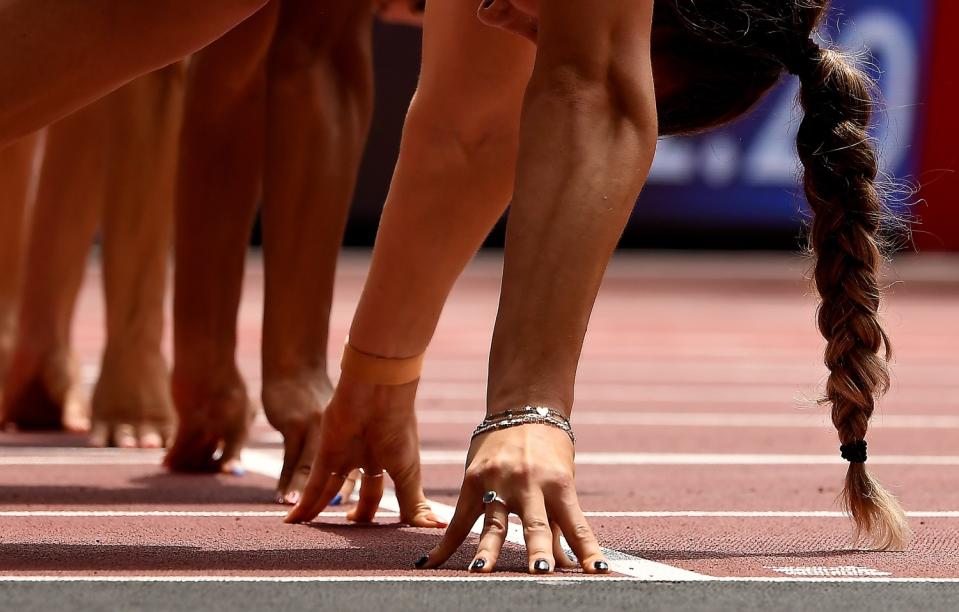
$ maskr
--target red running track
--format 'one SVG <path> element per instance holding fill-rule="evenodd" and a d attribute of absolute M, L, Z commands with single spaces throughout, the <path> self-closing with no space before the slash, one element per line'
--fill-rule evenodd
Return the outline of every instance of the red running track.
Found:
<path fill-rule="evenodd" d="M 693 580 L 712 577 L 893 579 L 954 578 L 959 576 L 959 496 L 955 476 L 959 460 L 959 324 L 959 260 L 903 260 L 892 277 L 903 280 L 888 299 L 884 315 L 897 350 L 893 390 L 883 403 L 869 437 L 873 471 L 903 499 L 916 535 L 910 550 L 900 553 L 874 553 L 852 549 L 849 524 L 834 505 L 844 470 L 827 417 L 814 401 L 825 372 L 821 364 L 822 341 L 813 327 L 815 301 L 801 275 L 807 262 L 788 257 L 622 255 L 616 259 L 595 310 L 577 387 L 578 491 L 602 544 L 624 560 L 613 567 L 635 577 Z M 390 511 L 373 527 L 345 526 L 341 509 L 306 527 L 281 524 L 282 509 L 270 503 L 280 441 L 264 422 L 257 422 L 244 477 L 170 475 L 157 466 L 157 453 L 83 449 L 79 436 L 0 434 L 0 575 L 37 576 L 325 576 L 412 576 L 411 561 L 434 545 L 439 532 L 400 527 Z M 455 503 L 469 430 L 482 416 L 486 354 L 496 305 L 499 261 L 486 256 L 472 266 L 454 292 L 428 356 L 419 406 L 426 492 L 438 505 Z M 251 256 L 240 320 L 239 360 L 256 398 L 259 384 L 258 352 L 263 273 L 258 259 Z M 103 339 L 98 273 L 92 269 L 81 296 L 74 336 L 88 384 L 93 380 Z M 333 313 L 331 346 L 338 346 L 345 335 L 367 263 L 362 254 L 347 254 L 341 267 Z M 501 567 L 516 573 L 525 567 L 522 546 L 508 543 Z M 463 575 L 471 550 L 465 546 L 444 570 L 429 575 Z"/>

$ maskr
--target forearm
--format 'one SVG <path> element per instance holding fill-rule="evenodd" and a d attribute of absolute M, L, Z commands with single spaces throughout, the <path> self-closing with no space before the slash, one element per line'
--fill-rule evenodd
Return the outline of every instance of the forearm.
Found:
<path fill-rule="evenodd" d="M 371 268 L 351 329 L 351 343 L 361 350 L 384 356 L 406 357 L 422 353 L 429 343 L 450 289 L 506 207 L 512 189 L 516 155 L 517 131 L 516 118 L 481 138 L 466 142 L 454 131 L 437 131 L 433 118 L 418 114 L 414 104 L 408 122 L 394 179 L 380 225 Z"/>
<path fill-rule="evenodd" d="M 488 408 L 490 414 L 527 404 L 551 406 L 568 414 L 572 407 L 575 374 L 591 310 L 606 267 L 650 167 L 655 146 L 656 124 L 651 82 L 641 84 L 629 95 L 639 103 L 632 110 L 614 96 L 618 84 L 605 81 L 557 82 L 549 75 L 533 81 L 525 102 L 516 188 L 508 224 L 503 286 L 491 351 Z"/>
<path fill-rule="evenodd" d="M 0 65 L 0 134 L 0 146 L 69 113 L 137 76 L 177 60 L 215 39 L 258 9 L 267 0 L 159 0 L 147 2 L 130 2 L 126 0 L 0 0 L 0 38 L 3 42 L 4 58 Z"/>
<path fill-rule="evenodd" d="M 373 75 L 369 9 L 358 15 L 352 5 L 341 5 L 341 11 L 349 11 L 347 27 L 340 24 L 341 40 L 334 46 L 310 45 L 319 38 L 313 31 L 290 34 L 281 28 L 271 54 L 268 91 L 267 159 L 262 214 L 266 293 L 264 314 L 263 365 L 265 379 L 272 380 L 305 374 L 327 376 L 327 340 L 337 258 L 372 115 Z M 337 22 L 320 2 L 312 11 L 320 11 L 320 17 Z"/>

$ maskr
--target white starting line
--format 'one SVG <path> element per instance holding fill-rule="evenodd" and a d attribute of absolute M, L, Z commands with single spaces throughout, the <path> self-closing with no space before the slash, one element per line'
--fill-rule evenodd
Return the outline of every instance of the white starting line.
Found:
<path fill-rule="evenodd" d="M 211 511 L 167 510 L 14 510 L 0 512 L 0 518 L 271 518 L 283 518 L 288 514 L 288 510 L 245 511 L 241 510 Z M 840 511 L 585 511 L 584 516 L 592 518 L 795 518 L 816 518 L 845 519 L 849 516 Z M 910 511 L 905 514 L 910 518 L 928 518 L 951 519 L 959 518 L 959 511 Z M 320 518 L 346 518 L 347 512 L 327 511 L 320 514 Z M 376 514 L 378 518 L 399 518 L 398 511 L 380 511 Z M 385 497 L 384 506 L 395 505 L 394 497 Z M 443 505 L 432 502 L 437 507 Z"/>
<path fill-rule="evenodd" d="M 547 586 L 558 586 L 599 581 L 621 583 L 635 582 L 637 578 L 610 576 L 559 575 L 545 576 L 502 576 L 478 574 L 467 576 L 421 576 L 399 575 L 341 576 L 233 576 L 211 575 L 74 576 L 66 575 L 15 575 L 0 575 L 0 583 L 131 583 L 135 584 L 158 583 L 266 583 L 270 584 L 303 583 L 465 583 L 477 581 L 496 583 L 533 582 Z M 727 583 L 880 583 L 913 584 L 959 583 L 959 578 L 936 578 L 922 577 L 912 578 L 881 576 L 858 576 L 838 577 L 812 574 L 808 577 L 794 576 L 776 577 L 722 577 L 706 576 L 694 580 Z M 650 579 L 649 582 L 681 583 L 691 581 L 678 578 L 665 579 Z"/>

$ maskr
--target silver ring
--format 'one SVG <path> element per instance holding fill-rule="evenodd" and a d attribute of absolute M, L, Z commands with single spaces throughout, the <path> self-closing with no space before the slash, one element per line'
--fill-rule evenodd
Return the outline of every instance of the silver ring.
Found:
<path fill-rule="evenodd" d="M 362 476 L 372 478 L 381 478 L 385 475 L 383 470 L 381 470 L 377 473 L 373 474 L 367 472 L 362 468 L 358 468 Z"/>
<path fill-rule="evenodd" d="M 483 496 L 482 500 L 485 505 L 487 505 L 491 503 L 498 502 L 506 506 L 505 500 L 500 497 L 495 490 L 491 490 L 486 492 Z"/>

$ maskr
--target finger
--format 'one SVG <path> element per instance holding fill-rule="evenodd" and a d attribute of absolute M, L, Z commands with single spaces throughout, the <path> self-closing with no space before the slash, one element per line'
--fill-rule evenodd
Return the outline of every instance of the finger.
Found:
<path fill-rule="evenodd" d="M 180 432 L 176 437 L 172 446 L 165 457 L 164 464 L 173 471 L 190 472 L 211 472 L 216 470 L 216 462 L 212 459 L 217 447 L 217 438 L 213 435 L 196 430 L 185 432 Z"/>
<path fill-rule="evenodd" d="M 327 507 L 342 485 L 346 475 L 338 473 L 327 473 L 322 490 L 318 485 L 313 487 L 311 478 L 304 490 L 302 498 L 287 517 L 286 522 L 301 522 L 311 520 Z"/>
<path fill-rule="evenodd" d="M 362 482 L 359 492 L 359 499 L 356 506 L 347 516 L 348 520 L 360 523 L 367 523 L 372 522 L 379 507 L 385 488 L 383 471 L 370 470 L 362 475 Z M 344 494 L 341 489 L 340 495 Z M 343 498 L 348 498 L 348 494 Z"/>
<path fill-rule="evenodd" d="M 109 445 L 109 429 L 107 424 L 101 421 L 93 422 L 89 438 L 89 444 L 95 447 L 104 448 Z"/>
<path fill-rule="evenodd" d="M 562 533 L 561 529 L 557 523 L 551 522 L 550 526 L 553 536 L 553 552 L 556 569 L 571 569 L 577 567 L 576 561 L 570 558 L 567 549 L 562 541 Z"/>
<path fill-rule="evenodd" d="M 349 474 L 340 490 L 330 503 L 331 506 L 336 506 L 341 504 L 345 504 L 358 501 L 358 494 L 354 499 L 354 491 L 358 491 L 357 486 L 361 477 L 361 470 L 355 469 Z"/>
<path fill-rule="evenodd" d="M 528 556 L 528 572 L 533 573 L 550 573 L 554 567 L 555 563 L 553 555 L 553 538 L 543 496 L 538 492 L 529 491 L 520 503 L 518 512 L 523 524 L 523 530 Z"/>
<path fill-rule="evenodd" d="M 227 429 L 224 433 L 222 451 L 218 463 L 221 472 L 237 475 L 241 475 L 244 471 L 240 461 L 240 454 L 245 444 L 249 423 L 247 419 L 243 419 Z"/>
<path fill-rule="evenodd" d="M 149 449 L 163 448 L 163 437 L 158 427 L 151 424 L 143 424 L 139 429 L 139 444 L 140 448 Z"/>
<path fill-rule="evenodd" d="M 424 569 L 437 567 L 443 564 L 459 547 L 469 534 L 478 517 L 483 513 L 482 500 L 482 494 L 476 486 L 464 481 L 453 516 L 440 542 L 428 553 L 416 561 L 413 565 L 418 569 Z"/>
<path fill-rule="evenodd" d="M 137 448 L 138 444 L 134 426 L 129 424 L 117 424 L 114 429 L 113 434 L 114 444 L 119 448 L 124 448 L 128 449 Z"/>
<path fill-rule="evenodd" d="M 280 475 L 277 484 L 276 502 L 281 504 L 286 503 L 295 504 L 297 500 L 290 500 L 285 497 L 290 490 L 290 484 L 302 453 L 303 441 L 306 433 L 298 428 L 293 428 L 283 432 L 283 441 L 284 449 L 283 462 Z M 301 486 L 298 490 L 302 490 Z"/>
<path fill-rule="evenodd" d="M 410 526 L 435 528 L 440 527 L 445 527 L 446 523 L 436 516 L 428 502 L 422 487 L 418 451 L 413 464 L 404 469 L 396 471 L 389 471 L 390 476 L 394 482 L 396 495 L 400 511 L 400 520 Z M 481 493 L 475 497 L 478 501 L 481 497 Z"/>
<path fill-rule="evenodd" d="M 609 565 L 580 507 L 575 491 L 571 488 L 566 488 L 557 503 L 551 503 L 551 515 L 562 530 L 569 545 L 586 573 L 609 573 Z"/>
<path fill-rule="evenodd" d="M 319 451 L 321 437 L 319 428 L 311 425 L 307 430 L 305 439 L 295 466 L 291 480 L 287 489 L 286 498 L 288 502 L 295 504 L 301 495 L 310 476 L 314 462 Z"/>
<path fill-rule="evenodd" d="M 469 567 L 469 572 L 486 573 L 493 571 L 507 535 L 509 511 L 505 504 L 499 501 L 486 504 L 484 523 L 477 551 Z"/>

